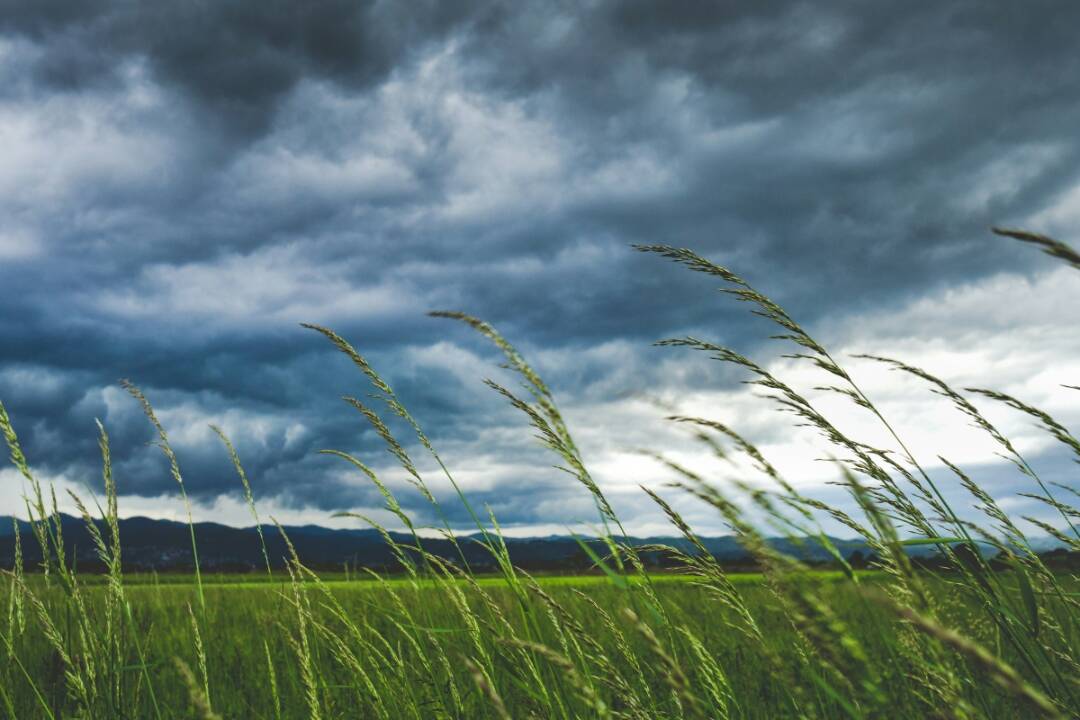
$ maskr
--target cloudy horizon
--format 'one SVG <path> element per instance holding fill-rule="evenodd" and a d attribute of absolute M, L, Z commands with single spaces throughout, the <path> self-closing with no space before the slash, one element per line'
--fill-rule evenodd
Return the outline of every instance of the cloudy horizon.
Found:
<path fill-rule="evenodd" d="M 845 364 L 931 472 L 942 472 L 941 453 L 999 496 L 1009 513 L 1053 520 L 1038 503 L 1020 496 L 1032 483 L 995 455 L 993 443 L 921 383 L 850 355 L 867 352 L 901 358 L 961 387 L 983 386 L 1013 394 L 1076 429 L 1080 408 L 1063 384 L 1080 385 L 1080 274 L 1027 246 L 991 234 L 990 226 L 1020 227 L 1080 245 L 1080 59 L 1072 40 L 1080 7 L 1038 2 L 1021 6 L 866 3 L 614 3 L 504 6 L 490 1 L 410 5 L 379 3 L 10 3 L 0 0 L 0 212 L 0 284 L 0 394 L 33 469 L 60 490 L 100 486 L 95 417 L 110 432 L 122 514 L 183 518 L 183 508 L 149 424 L 117 380 L 128 377 L 149 396 L 175 448 L 198 519 L 250 525 L 239 481 L 210 424 L 220 425 L 238 447 L 264 518 L 340 526 L 331 513 L 355 510 L 387 521 L 377 489 L 322 447 L 351 451 L 373 467 L 424 525 L 436 521 L 374 431 L 340 397 L 368 393 L 362 374 L 304 322 L 330 326 L 355 345 L 398 392 L 476 506 L 488 505 L 511 534 L 559 533 L 595 522 L 593 501 L 535 440 L 525 418 L 482 384 L 487 376 L 511 383 L 495 348 L 464 326 L 428 316 L 430 310 L 457 310 L 484 318 L 517 346 L 551 386 L 586 462 L 632 533 L 671 534 L 639 484 L 662 490 L 704 535 L 725 532 L 716 514 L 663 486 L 673 476 L 641 451 L 658 451 L 717 480 L 753 476 L 748 465 L 722 463 L 665 415 L 696 415 L 725 422 L 751 439 L 800 489 L 843 505 L 828 447 L 741 383 L 747 377 L 691 350 L 653 346 L 657 339 L 693 335 L 743 351 L 812 398 L 845 430 L 871 445 L 894 446 L 860 409 L 812 388 L 827 383 L 742 304 L 716 292 L 716 281 L 631 248 L 640 243 L 685 246 L 737 272 L 782 304 Z M 1021 414 L 977 401 L 1047 481 L 1070 482 L 1076 465 Z M 458 528 L 471 527 L 450 488 L 405 429 L 391 422 Z M 16 470 L 0 468 L 0 515 L 19 511 L 23 489 Z"/>

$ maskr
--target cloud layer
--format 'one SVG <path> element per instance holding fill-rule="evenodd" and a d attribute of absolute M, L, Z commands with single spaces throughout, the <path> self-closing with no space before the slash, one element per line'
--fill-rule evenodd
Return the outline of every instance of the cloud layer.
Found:
<path fill-rule="evenodd" d="M 144 418 L 115 382 L 129 377 L 147 391 L 178 450 L 189 489 L 207 516 L 245 522 L 230 464 L 206 424 L 218 423 L 233 437 L 264 502 L 279 515 L 323 521 L 330 511 L 378 506 L 374 490 L 317 449 L 355 450 L 398 487 L 409 487 L 363 419 L 337 398 L 367 391 L 357 370 L 299 322 L 330 325 L 354 342 L 391 381 L 477 502 L 490 504 L 508 528 L 554 530 L 592 517 L 589 501 L 535 444 L 524 421 L 482 386 L 481 378 L 500 374 L 497 355 L 465 329 L 426 317 L 427 309 L 459 309 L 487 319 L 523 349 L 550 381 L 602 482 L 638 529 L 659 529 L 636 484 L 661 482 L 663 471 L 635 451 L 644 447 L 703 464 L 707 453 L 661 420 L 668 408 L 718 417 L 760 441 L 792 478 L 818 488 L 830 476 L 819 446 L 738 385 L 739 375 L 697 356 L 649 346 L 654 339 L 691 332 L 755 354 L 810 388 L 816 381 L 765 341 L 771 330 L 714 292 L 708 280 L 629 250 L 633 242 L 687 245 L 749 277 L 838 350 L 893 353 L 953 381 L 1006 389 L 1077 422 L 1060 383 L 1080 384 L 1077 338 L 1067 318 L 1080 303 L 1077 274 L 986 232 L 990 224 L 1020 225 L 1076 242 L 1080 218 L 1078 58 L 1071 33 L 1080 9 L 1052 1 L 1002 8 L 955 2 L 923 7 L 885 3 L 595 3 L 552 6 L 539 3 L 135 3 L 103 0 L 85 3 L 0 3 L 0 287 L 0 392 L 35 468 L 65 484 L 96 483 L 94 417 L 112 433 L 121 489 L 142 513 L 173 513 L 172 485 Z M 977 467 L 1009 494 L 1023 482 L 986 461 L 991 451 L 913 386 L 856 363 L 932 465 L 938 452 Z M 999 418 L 1058 480 L 1069 466 L 1020 418 Z M 18 498 L 18 482 L 5 476 L 2 498 Z M 416 452 L 435 489 L 451 491 Z M 688 507 L 705 529 L 719 527 L 706 512 Z M 408 505 L 428 521 L 418 497 L 405 493 Z M 864 420 L 838 406 L 855 430 Z"/>

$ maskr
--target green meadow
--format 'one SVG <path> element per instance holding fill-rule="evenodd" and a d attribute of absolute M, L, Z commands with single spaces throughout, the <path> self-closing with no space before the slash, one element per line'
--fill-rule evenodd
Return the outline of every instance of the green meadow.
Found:
<path fill-rule="evenodd" d="M 490 386 L 516 408 L 557 461 L 595 502 L 604 551 L 583 544 L 595 567 L 590 576 L 532 576 L 514 565 L 495 518 L 471 504 L 414 417 L 359 351 L 330 329 L 311 326 L 350 358 L 369 383 L 375 401 L 347 399 L 375 429 L 441 519 L 446 499 L 436 499 L 406 448 L 433 455 L 499 572 L 479 577 L 466 564 L 425 551 L 424 536 L 391 488 L 360 458 L 333 451 L 376 487 L 411 542 L 390 542 L 401 566 L 391 577 L 360 571 L 319 576 L 293 551 L 282 569 L 221 577 L 200 573 L 195 526 L 190 535 L 196 566 L 190 575 L 125 575 L 109 434 L 100 427 L 103 496 L 76 497 L 107 573 L 84 577 L 69 563 L 54 492 L 38 480 L 2 405 L 0 422 L 14 465 L 25 477 L 32 532 L 19 537 L 20 547 L 34 542 L 46 560 L 28 567 L 19 553 L 0 583 L 0 712 L 11 718 L 786 718 L 1068 718 L 1080 715 L 1080 580 L 1034 551 L 1029 533 L 1050 534 L 1072 552 L 1080 551 L 1076 486 L 1041 477 L 1004 434 L 981 414 L 970 398 L 1004 404 L 1029 418 L 1080 460 L 1080 441 L 1056 419 L 1018 398 L 979 388 L 958 389 L 901 359 L 873 358 L 923 382 L 994 440 L 1015 469 L 1018 486 L 1054 520 L 1014 518 L 963 468 L 946 465 L 981 517 L 963 516 L 844 367 L 782 308 L 734 273 L 686 250 L 652 245 L 640 248 L 711 276 L 723 290 L 778 326 L 779 339 L 835 380 L 828 390 L 846 397 L 891 434 L 891 448 L 872 447 L 843 433 L 798 390 L 736 350 L 695 338 L 674 338 L 661 344 L 695 350 L 739 368 L 776 409 L 817 430 L 849 500 L 840 508 L 805 495 L 736 429 L 707 418 L 679 417 L 717 454 L 746 456 L 757 470 L 753 479 L 707 478 L 659 455 L 675 479 L 663 492 L 645 491 L 688 546 L 644 549 L 669 554 L 674 570 L 650 571 L 588 468 L 549 388 L 509 342 L 483 321 L 456 313 L 437 314 L 468 324 L 499 347 L 522 387 Z M 673 493 L 689 493 L 711 509 L 754 559 L 760 573 L 732 575 L 705 550 L 694 530 L 666 500 Z M 791 538 L 818 543 L 833 555 L 833 570 L 821 571 L 779 552 L 767 541 L 779 528 Z M 842 525 L 874 550 L 870 571 L 853 569 L 821 527 L 824 520 Z M 156 430 L 179 493 L 186 500 L 183 470 L 147 397 L 127 384 Z M 1046 237 L 1002 230 L 1079 269 L 1080 254 Z M 259 521 L 256 490 L 224 434 L 255 521 Z M 937 571 L 912 562 L 908 550 L 926 544 L 938 549 Z"/>
<path fill-rule="evenodd" d="M 832 698 L 826 689 L 836 682 L 819 676 L 826 668 L 804 663 L 791 643 L 799 641 L 782 604 L 759 575 L 736 575 L 731 578 L 754 615 L 762 636 L 750 643 L 732 610 L 718 610 L 713 591 L 679 575 L 654 577 L 661 616 L 655 617 L 641 587 L 619 588 L 608 577 L 555 576 L 524 584 L 531 600 L 525 608 L 499 577 L 459 582 L 453 590 L 410 580 L 309 582 L 299 593 L 306 617 L 319 717 L 485 717 L 493 714 L 488 697 L 473 683 L 465 658 L 494 658 L 491 680 L 511 717 L 573 717 L 637 713 L 647 717 L 695 715 L 666 675 L 664 656 L 624 613 L 629 607 L 658 632 L 655 640 L 684 673 L 704 716 L 767 718 L 792 715 L 792 682 L 806 687 L 808 701 L 821 718 L 845 716 L 845 697 Z M 129 656 L 117 675 L 124 704 L 103 711 L 126 717 L 191 717 L 189 689 L 178 677 L 175 656 L 195 671 L 202 693 L 201 662 L 206 664 L 212 710 L 224 718 L 310 717 L 313 713 L 297 656 L 298 601 L 290 582 L 204 578 L 205 616 L 199 615 L 199 595 L 193 578 L 173 577 L 169 583 L 137 582 L 126 589 L 146 666 Z M 803 580 L 843 621 L 880 675 L 876 679 L 881 703 L 898 717 L 923 717 L 927 705 L 910 683 L 921 670 L 908 655 L 887 608 L 867 598 L 841 574 L 816 573 Z M 48 643 L 27 632 L 14 647 L 22 665 L 38 682 L 43 701 L 57 717 L 68 716 L 71 703 L 56 655 Z M 949 598 L 953 581 L 928 579 L 942 616 L 991 648 L 1000 640 L 971 604 Z M 989 682 L 967 687 L 961 695 L 979 717 L 1025 717 L 1026 706 Z M 6 682 L 15 717 L 37 717 L 46 712 L 17 667 L 9 667 Z M 46 591 L 35 577 L 36 590 L 57 622 L 66 622 L 67 596 L 58 588 Z M 106 624 L 103 584 L 84 590 L 95 623 Z M 562 659 L 576 656 L 602 666 L 604 675 L 592 668 L 593 689 Z M 527 664 L 509 638 L 543 644 Z M 193 612 L 201 629 L 204 659 L 193 640 Z M 475 616 L 479 632 L 462 619 L 464 606 Z M 875 588 L 884 578 L 870 574 L 860 584 Z M 443 597 L 445 592 L 461 593 L 456 600 Z"/>

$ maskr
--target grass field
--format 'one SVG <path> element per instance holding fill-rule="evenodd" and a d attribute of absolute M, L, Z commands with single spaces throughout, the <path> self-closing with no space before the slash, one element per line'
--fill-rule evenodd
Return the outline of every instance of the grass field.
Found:
<path fill-rule="evenodd" d="M 322 717 L 485 717 L 489 702 L 470 679 L 461 659 L 482 653 L 454 602 L 431 602 L 440 589 L 400 580 L 382 583 L 338 579 L 323 587 L 311 584 L 303 591 L 313 608 L 310 623 L 312 661 Z M 534 617 L 523 616 L 501 578 L 482 578 L 476 588 L 465 582 L 458 588 L 481 624 L 480 647 L 494 658 L 492 680 L 513 715 L 548 717 L 590 715 L 569 671 L 555 662 L 536 663 L 542 680 L 525 675 L 517 650 L 496 641 L 511 630 L 486 632 L 487 605 L 493 602 L 520 638 L 528 635 L 530 622 L 539 627 L 539 640 L 565 658 L 589 649 L 567 629 L 578 625 L 606 653 L 610 673 L 634 684 L 649 718 L 679 714 L 677 702 L 651 643 L 619 614 L 624 607 L 636 607 L 643 618 L 652 613 L 640 589 L 620 589 L 607 577 L 543 577 L 538 586 L 549 597 L 531 606 Z M 676 575 L 657 577 L 657 596 L 669 623 L 681 630 L 661 640 L 713 712 L 722 699 L 730 717 L 777 717 L 791 714 L 789 687 L 793 681 L 807 686 L 819 717 L 842 717 L 844 705 L 816 685 L 814 670 L 791 651 L 792 629 L 783 608 L 758 574 L 732 577 L 761 628 L 764 645 L 755 646 L 727 623 L 738 623 L 730 611 L 718 612 L 710 591 Z M 207 610 L 201 625 L 213 710 L 227 718 L 309 717 L 308 695 L 290 638 L 295 631 L 295 599 L 289 581 L 243 582 L 203 578 Z M 200 605 L 194 578 L 171 577 L 176 583 L 132 583 L 126 592 L 149 665 L 147 674 L 164 717 L 188 717 L 188 688 L 178 680 L 173 655 L 197 669 L 201 662 L 192 639 L 192 614 Z M 911 689 L 907 659 L 886 608 L 865 599 L 843 575 L 811 572 L 805 580 L 849 627 L 874 665 L 889 671 L 877 679 L 883 703 L 897 717 L 920 717 L 927 707 Z M 48 644 L 27 633 L 15 648 L 22 662 L 40 682 L 45 701 L 59 715 L 68 702 L 61 666 Z M 930 581 L 945 618 L 992 648 L 998 639 L 967 603 L 950 601 L 946 580 Z M 980 717 L 1021 718 L 1026 708 L 1003 691 L 977 686 L 965 695 Z M 152 699 L 137 687 L 145 677 L 135 657 L 120 675 L 125 698 L 139 700 L 118 710 L 118 717 L 155 717 Z M 348 638 L 355 632 L 334 616 L 337 603 L 364 636 L 350 642 L 364 673 L 343 665 L 328 637 Z M 42 713 L 16 668 L 8 667 L 7 688 L 21 699 L 14 716 L 31 718 Z M 725 675 L 714 699 L 708 690 L 715 681 L 681 632 L 691 633 Z M 59 621 L 67 600 L 62 590 L 38 592 Z M 597 693 L 611 711 L 621 712 L 618 693 L 598 683 Z M 91 607 L 103 608 L 104 585 L 85 592 Z M 547 612 L 566 613 L 561 633 Z M 277 684 L 277 696 L 270 689 L 269 654 Z M 872 586 L 883 579 L 878 575 L 863 578 Z M 549 701 L 554 697 L 569 705 L 564 709 Z M 402 639 L 405 632 L 419 641 L 416 645 Z"/>
<path fill-rule="evenodd" d="M 1013 397 L 978 389 L 956 390 L 921 370 L 887 358 L 875 358 L 924 381 L 994 439 L 1014 465 L 1023 490 L 1059 516 L 1057 522 L 1021 524 L 957 466 L 955 481 L 984 513 L 981 522 L 961 518 L 896 434 L 888 453 L 842 434 L 808 399 L 754 362 L 731 349 L 688 337 L 663 343 L 700 350 L 743 369 L 771 403 L 820 431 L 850 498 L 846 511 L 803 495 L 735 430 L 704 418 L 676 418 L 700 428 L 702 442 L 750 457 L 761 477 L 717 484 L 669 461 L 678 488 L 712 507 L 761 568 L 760 575 L 729 575 L 710 555 L 669 549 L 679 573 L 648 573 L 582 458 L 548 388 L 510 344 L 485 323 L 459 314 L 439 313 L 468 323 L 500 347 L 528 390 L 524 396 L 492 383 L 492 387 L 525 414 L 538 435 L 595 501 L 607 551 L 593 556 L 597 575 L 534 579 L 513 565 L 494 518 L 483 516 L 458 492 L 500 573 L 476 578 L 465 566 L 425 552 L 422 536 L 395 545 L 402 571 L 392 579 L 319 578 L 293 552 L 284 571 L 264 575 L 211 577 L 199 573 L 196 531 L 191 532 L 195 574 L 125 576 L 108 436 L 101 428 L 104 496 L 102 506 L 77 498 L 108 574 L 91 578 L 77 575 L 68 563 L 54 496 L 36 480 L 2 405 L 0 423 L 14 463 L 28 482 L 27 511 L 45 560 L 41 568 L 25 568 L 19 555 L 0 592 L 0 709 L 10 718 L 789 718 L 1068 718 L 1080 714 L 1080 583 L 1075 576 L 1052 572 L 1030 545 L 1025 527 L 1052 534 L 1074 551 L 1080 549 L 1075 485 L 1047 483 L 966 397 L 976 394 L 1026 414 L 1080 459 L 1080 442 L 1053 418 Z M 888 421 L 839 364 L 782 309 L 730 271 L 682 249 L 642 247 L 706 274 L 781 328 L 803 359 L 834 375 L 838 391 L 891 431 Z M 835 551 L 836 572 L 822 573 L 774 550 L 731 498 L 742 493 L 773 526 L 836 551 L 819 521 L 839 522 L 876 551 L 873 572 L 857 572 Z M 350 357 L 371 382 L 373 393 L 442 466 L 435 449 L 390 387 L 352 346 L 328 329 L 314 327 Z M 374 409 L 353 398 L 348 399 L 371 423 L 441 517 L 441 509 L 405 448 Z M 414 525 L 390 489 L 359 459 L 336 452 L 376 485 L 407 534 Z M 934 574 L 914 568 L 904 548 L 913 544 L 936 545 L 949 570 Z M 184 502 L 184 476 L 150 404 L 135 386 L 127 386 L 154 425 Z M 1015 236 L 1080 269 L 1080 256 L 1060 242 L 1012 231 Z M 699 542 L 695 532 L 659 494 L 656 507 L 690 543 Z M 257 517 L 250 484 L 234 452 L 240 482 Z M 972 549 L 976 540 L 997 550 L 995 563 Z"/>

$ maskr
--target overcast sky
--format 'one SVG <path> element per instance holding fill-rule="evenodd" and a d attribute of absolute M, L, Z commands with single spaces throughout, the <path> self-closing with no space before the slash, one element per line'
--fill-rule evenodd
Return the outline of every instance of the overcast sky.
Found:
<path fill-rule="evenodd" d="M 127 377 L 144 389 L 169 432 L 200 519 L 250 524 L 228 456 L 206 425 L 220 424 L 237 444 L 262 509 L 285 522 L 328 522 L 333 510 L 379 513 L 375 489 L 320 448 L 352 450 L 381 474 L 423 524 L 432 516 L 362 417 L 339 399 L 369 391 L 361 374 L 301 321 L 331 326 L 356 345 L 397 389 L 476 505 L 486 504 L 516 533 L 557 532 L 596 517 L 587 494 L 538 446 L 524 418 L 483 385 L 485 376 L 508 380 L 497 352 L 467 328 L 425 316 L 428 310 L 461 310 L 488 320 L 522 350 L 548 380 L 594 473 L 633 532 L 670 532 L 637 485 L 659 486 L 672 477 L 638 450 L 664 452 L 722 482 L 747 470 L 721 464 L 664 416 L 674 411 L 722 420 L 754 439 L 796 485 L 840 503 L 825 446 L 738 383 L 746 377 L 690 351 L 652 346 L 660 338 L 693 334 L 746 352 L 815 399 L 821 375 L 780 355 L 792 351 L 706 277 L 630 249 L 634 242 L 686 246 L 737 271 L 777 300 L 841 357 L 858 351 L 894 355 L 957 383 L 1007 390 L 1077 428 L 1080 396 L 1059 384 L 1080 384 L 1080 274 L 1026 246 L 991 235 L 990 225 L 1020 226 L 1080 243 L 1080 58 L 1075 41 L 1080 5 L 1064 2 L 616 3 L 177 2 L 0 0 L 0 393 L 36 471 L 62 488 L 100 485 L 94 417 L 110 430 L 124 513 L 174 517 L 181 512 L 174 483 L 137 405 L 116 383 Z M 1046 514 L 1014 493 L 1033 489 L 993 455 L 994 448 L 922 384 L 853 360 L 849 367 L 930 468 L 942 453 L 1000 494 L 1016 513 Z M 1022 417 L 986 407 L 1046 479 L 1075 484 L 1075 467 Z M 854 436 L 889 446 L 859 410 L 826 396 L 820 402 Z M 0 513 L 17 511 L 22 488 L 13 469 L 0 470 Z M 723 531 L 713 514 L 685 500 L 678 502 L 703 533 Z M 414 443 L 406 443 L 439 496 L 451 494 Z"/>

